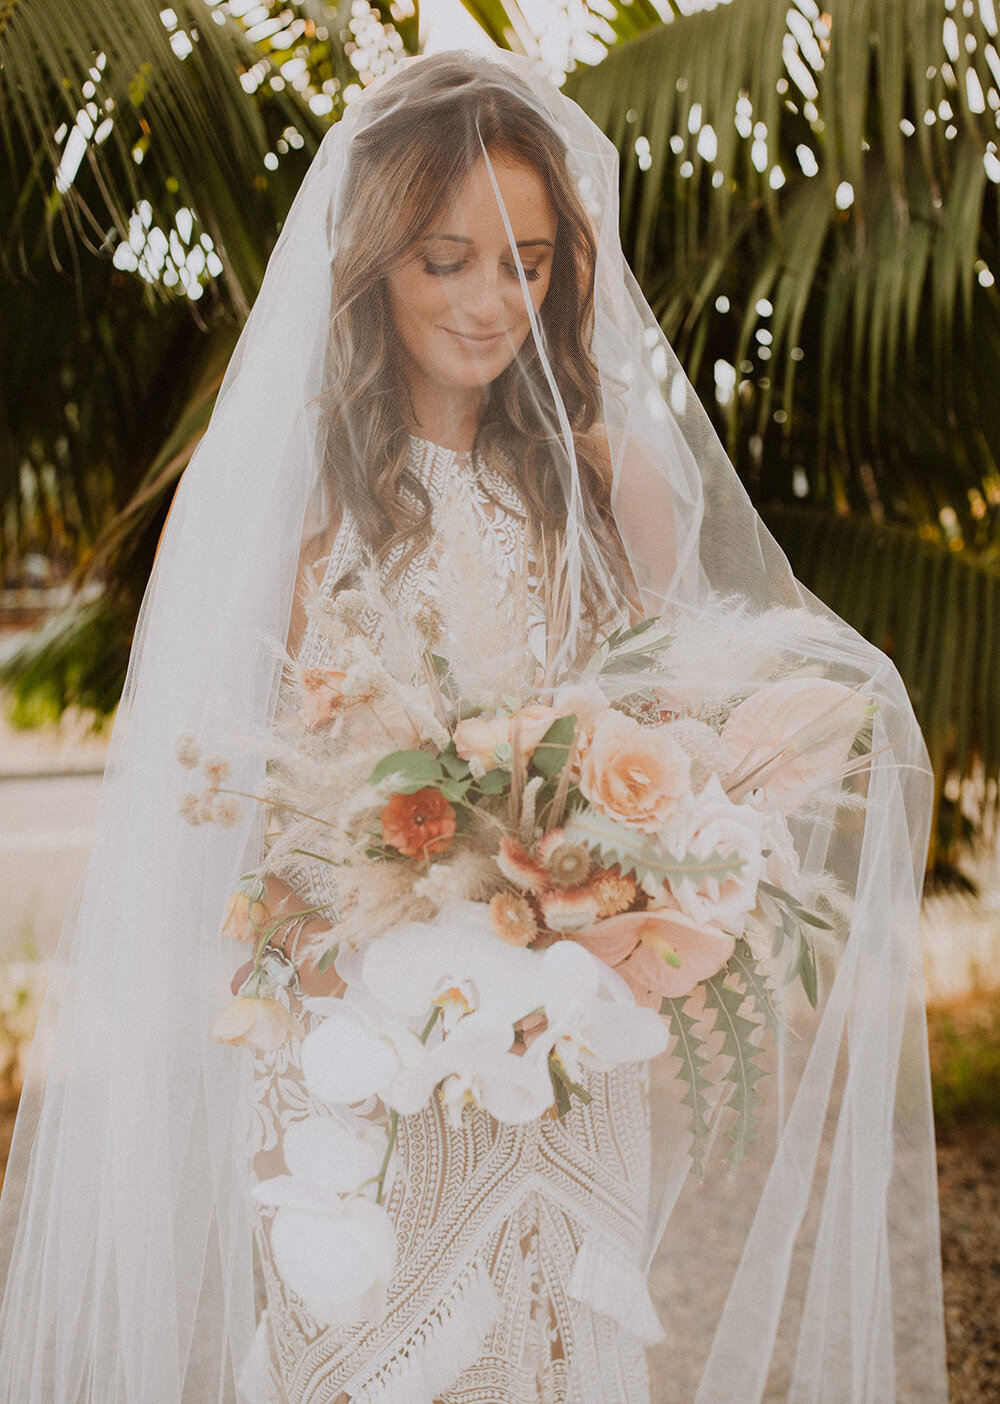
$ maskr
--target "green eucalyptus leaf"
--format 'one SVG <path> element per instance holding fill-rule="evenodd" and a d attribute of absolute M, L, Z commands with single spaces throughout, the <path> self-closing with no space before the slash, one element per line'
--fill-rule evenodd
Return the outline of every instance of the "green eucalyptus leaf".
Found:
<path fill-rule="evenodd" d="M 339 942 L 323 951 L 317 962 L 317 968 L 320 974 L 326 973 L 333 964 L 339 952 Z"/>
<path fill-rule="evenodd" d="M 575 714 L 570 714 L 556 720 L 546 731 L 537 745 L 532 757 L 532 765 L 537 772 L 548 779 L 555 777 L 562 769 L 567 760 L 576 730 L 577 718 Z"/>
<path fill-rule="evenodd" d="M 493 767 L 474 783 L 483 795 L 495 795 L 503 793 L 509 787 L 511 776 L 509 770 L 499 767 Z"/>
<path fill-rule="evenodd" d="M 251 903 L 262 899 L 266 891 L 266 884 L 263 877 L 255 873 L 250 873 L 241 877 L 237 885 L 238 891 L 248 899 Z"/>
<path fill-rule="evenodd" d="M 404 750 L 390 753 L 378 762 L 368 778 L 368 783 L 374 785 L 390 779 L 394 782 L 395 792 L 403 794 L 415 793 L 422 788 L 437 784 L 444 774 L 440 761 L 435 757 L 421 751 Z"/>
<path fill-rule="evenodd" d="M 451 778 L 459 780 L 468 777 L 470 772 L 468 763 L 457 754 L 452 741 L 446 749 L 441 752 L 439 759 L 442 766 Z"/>
<path fill-rule="evenodd" d="M 463 780 L 457 780 L 447 777 L 438 782 L 437 787 L 446 799 L 453 803 L 458 803 L 463 800 L 471 784 L 471 777 Z"/>

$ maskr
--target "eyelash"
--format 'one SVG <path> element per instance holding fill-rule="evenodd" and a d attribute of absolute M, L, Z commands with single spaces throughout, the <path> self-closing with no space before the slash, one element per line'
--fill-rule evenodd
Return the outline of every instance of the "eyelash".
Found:
<path fill-rule="evenodd" d="M 434 276 L 443 276 L 458 272 L 464 266 L 463 262 L 445 265 L 433 264 L 428 260 L 424 260 L 424 272 Z M 539 268 L 525 268 L 524 272 L 527 281 L 534 281 L 541 276 Z M 507 266 L 507 270 L 513 278 L 517 278 L 517 269 Z"/>

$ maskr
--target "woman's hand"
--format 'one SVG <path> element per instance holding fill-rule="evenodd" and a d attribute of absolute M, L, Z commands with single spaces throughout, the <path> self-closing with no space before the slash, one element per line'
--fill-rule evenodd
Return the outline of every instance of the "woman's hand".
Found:
<path fill-rule="evenodd" d="M 347 987 L 331 964 L 323 973 L 318 970 L 318 961 L 322 953 L 322 946 L 317 947 L 316 938 L 333 931 L 322 913 L 317 913 L 298 924 L 294 913 L 308 908 L 309 902 L 278 878 L 268 877 L 265 899 L 272 921 L 288 915 L 289 927 L 275 933 L 271 943 L 281 946 L 285 931 L 291 929 L 291 936 L 286 941 L 288 957 L 296 964 L 301 992 L 305 995 L 315 997 L 341 997 Z"/>

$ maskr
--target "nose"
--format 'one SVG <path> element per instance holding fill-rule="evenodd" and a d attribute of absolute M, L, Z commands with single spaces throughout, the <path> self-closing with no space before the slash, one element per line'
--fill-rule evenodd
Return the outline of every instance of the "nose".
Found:
<path fill-rule="evenodd" d="M 464 311 L 472 323 L 484 330 L 492 330 L 502 319 L 504 305 L 503 292 L 497 272 L 483 272 L 469 283 L 464 301 Z"/>

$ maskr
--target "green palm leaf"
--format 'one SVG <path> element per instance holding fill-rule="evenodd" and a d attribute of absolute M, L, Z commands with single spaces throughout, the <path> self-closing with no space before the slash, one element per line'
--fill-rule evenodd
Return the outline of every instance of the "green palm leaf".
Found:
<path fill-rule="evenodd" d="M 609 48 L 663 24 L 663 15 L 650 0 L 609 0 L 605 3 L 589 1 L 573 14 L 573 26 L 567 26 L 566 40 L 568 60 L 592 63 L 600 60 Z M 540 35 L 538 24 L 539 12 L 535 10 L 527 14 L 515 0 L 462 0 L 463 5 L 489 37 L 500 47 L 524 52 L 534 57 L 541 57 Z M 663 9 L 678 18 L 682 12 L 679 0 L 663 0 Z"/>
<path fill-rule="evenodd" d="M 266 173 L 262 162 L 282 127 L 293 125 L 314 148 L 326 125 L 292 87 L 284 86 L 264 103 L 251 100 L 241 82 L 262 56 L 223 4 L 211 8 L 201 0 L 177 0 L 171 10 L 148 0 L 9 0 L 0 23 L 0 127 L 11 180 L 20 191 L 15 218 L 7 225 L 6 257 L 18 267 L 32 264 L 52 237 L 52 224 L 69 225 L 98 248 L 105 242 L 109 224 L 127 239 L 132 208 L 142 199 L 151 200 L 155 217 L 168 228 L 177 208 L 188 207 L 221 250 L 231 297 L 245 309 L 259 282 L 266 252 L 258 235 L 285 210 L 302 171 L 285 166 Z M 67 150 L 84 137 L 86 150 L 76 173 Z"/>

